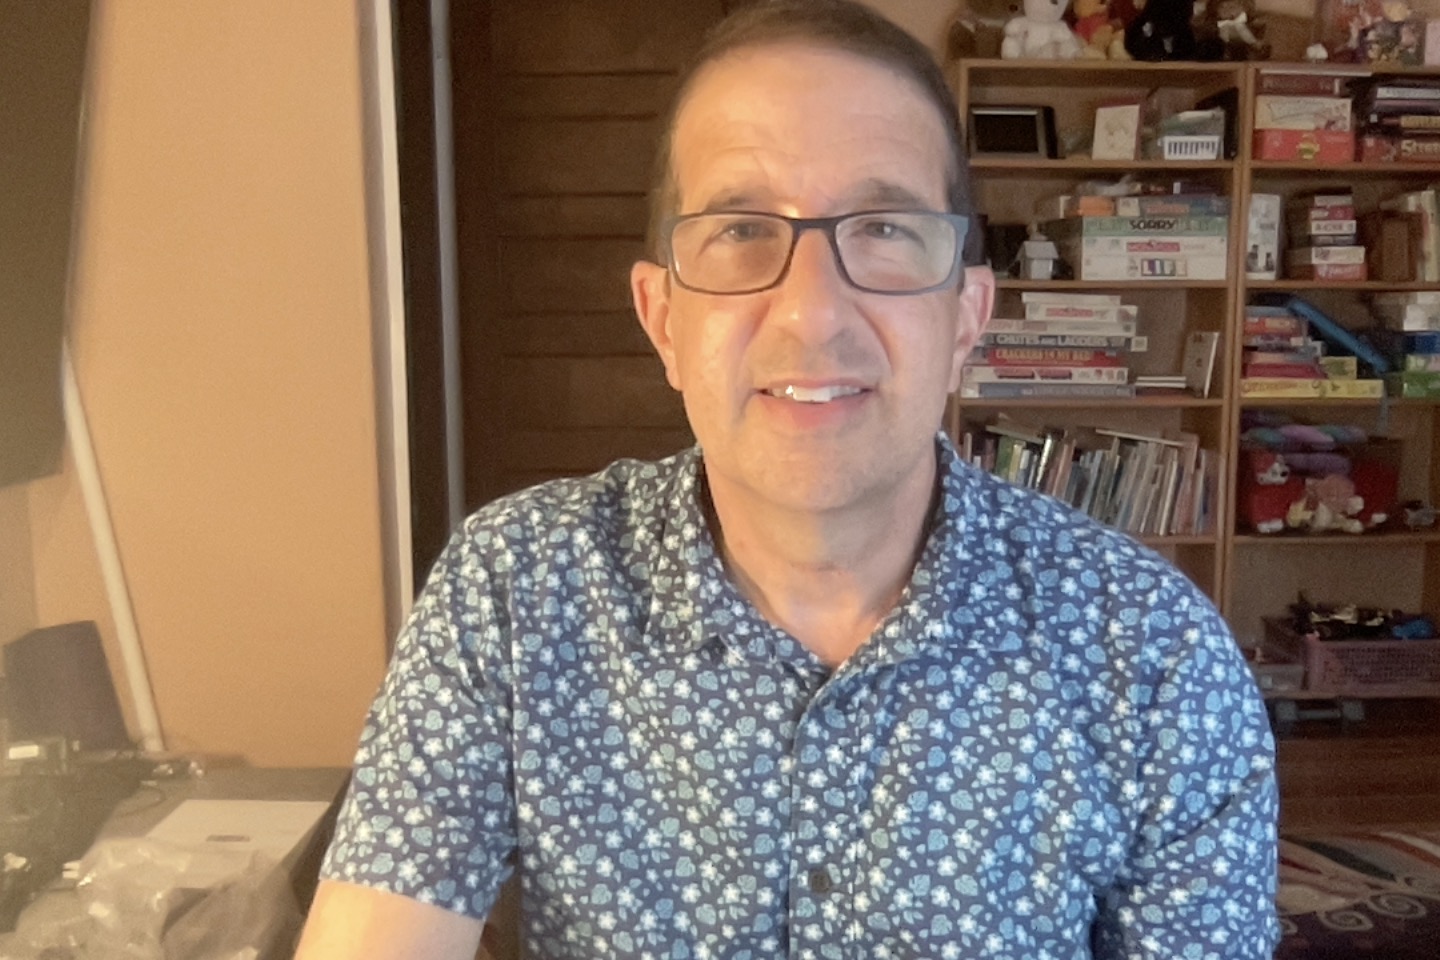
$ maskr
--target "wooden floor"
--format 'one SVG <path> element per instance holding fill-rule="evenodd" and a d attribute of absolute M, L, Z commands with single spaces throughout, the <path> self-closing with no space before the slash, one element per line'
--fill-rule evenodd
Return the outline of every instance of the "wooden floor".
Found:
<path fill-rule="evenodd" d="M 1277 740 L 1282 831 L 1327 831 L 1375 828 L 1440 829 L 1440 700 L 1368 701 L 1364 721 L 1303 720 L 1280 732 Z"/>

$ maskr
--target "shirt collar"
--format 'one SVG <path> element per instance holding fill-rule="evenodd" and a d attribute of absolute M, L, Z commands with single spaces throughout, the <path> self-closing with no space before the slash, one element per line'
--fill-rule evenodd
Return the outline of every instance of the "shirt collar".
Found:
<path fill-rule="evenodd" d="M 697 446 L 676 457 L 669 479 L 660 490 L 661 535 L 654 540 L 649 565 L 651 571 L 649 620 L 645 632 L 645 646 L 653 652 L 690 653 L 714 637 L 734 651 L 750 656 L 791 660 L 801 667 L 824 669 L 816 657 L 786 633 L 765 620 L 741 594 L 725 570 L 706 520 L 702 453 Z M 962 461 L 948 437 L 941 431 L 935 438 L 939 489 L 922 553 L 899 603 L 850 661 L 854 667 L 913 658 L 957 642 L 979 646 L 966 605 L 968 572 L 983 561 L 966 541 L 974 536 L 975 518 L 979 510 L 976 468 Z M 654 576 L 668 568 L 674 575 Z"/>

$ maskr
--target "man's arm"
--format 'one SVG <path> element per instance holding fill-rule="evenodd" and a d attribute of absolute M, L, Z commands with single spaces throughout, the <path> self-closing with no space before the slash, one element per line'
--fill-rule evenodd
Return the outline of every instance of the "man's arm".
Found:
<path fill-rule="evenodd" d="M 1160 658 L 1158 678 L 1144 702 L 1137 701 L 1142 726 L 1135 745 L 1137 766 L 1123 787 L 1135 819 L 1127 859 L 1101 903 L 1093 950 L 1096 959 L 1187 957 L 1196 960 L 1269 960 L 1279 933 L 1275 913 L 1277 793 L 1274 772 L 1274 746 L 1261 698 L 1226 624 L 1197 590 L 1177 578 L 1156 588 L 1145 624 L 1147 651 Z"/>
<path fill-rule="evenodd" d="M 323 880 L 319 885 L 295 960 L 460 960 L 472 960 L 476 955 L 484 922 L 397 894 L 333 880 Z"/>

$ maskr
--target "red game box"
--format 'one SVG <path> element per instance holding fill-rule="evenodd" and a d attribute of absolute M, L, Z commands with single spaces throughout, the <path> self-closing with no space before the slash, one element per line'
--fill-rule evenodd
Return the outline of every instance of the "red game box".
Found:
<path fill-rule="evenodd" d="M 1339 163 L 1352 161 L 1355 156 L 1356 139 L 1353 131 L 1318 130 L 1313 131 L 1273 129 L 1254 131 L 1253 156 L 1256 160 L 1298 161 L 1324 163 Z"/>

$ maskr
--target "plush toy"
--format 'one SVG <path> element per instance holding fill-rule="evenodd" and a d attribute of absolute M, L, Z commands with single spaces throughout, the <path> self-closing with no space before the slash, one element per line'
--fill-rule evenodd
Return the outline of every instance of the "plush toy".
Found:
<path fill-rule="evenodd" d="M 1292 475 L 1288 465 L 1282 455 L 1267 450 L 1248 450 L 1246 454 L 1248 467 L 1241 475 L 1240 501 L 1246 523 L 1258 533 L 1266 534 L 1282 532 L 1292 522 L 1291 508 L 1298 501 L 1304 501 L 1305 485 L 1301 479 Z"/>
<path fill-rule="evenodd" d="M 1023 15 L 1005 23 L 1001 55 L 1007 59 L 1033 58 L 1040 59 L 1072 59 L 1079 55 L 1080 43 L 1063 19 L 1069 0 L 1023 0 Z"/>
<path fill-rule="evenodd" d="M 1022 13 L 1021 0 L 963 0 L 951 24 L 947 36 L 947 61 L 952 62 L 962 59 L 977 58 L 995 58 L 1000 56 L 1006 21 Z"/>
<path fill-rule="evenodd" d="M 1356 494 L 1354 483 L 1347 477 L 1336 473 L 1320 477 L 1307 478 L 1305 482 L 1304 527 L 1311 533 L 1326 533 L 1336 531 L 1355 534 L 1363 531 L 1365 526 L 1358 516 L 1364 506 L 1364 500 Z"/>
<path fill-rule="evenodd" d="M 1128 26 L 1125 33 L 1125 48 L 1132 58 L 1143 61 L 1192 60 L 1196 53 L 1196 43 L 1191 21 L 1193 14 L 1192 0 L 1147 0 L 1139 14 Z"/>
<path fill-rule="evenodd" d="M 1202 16 L 1195 29 L 1197 41 L 1196 58 L 1203 61 L 1241 61 L 1267 59 L 1271 49 L 1264 40 L 1265 22 L 1257 16 L 1255 0 L 1205 0 Z"/>
<path fill-rule="evenodd" d="M 1118 19 L 1111 12 L 1111 0 L 1074 0 L 1071 11 L 1074 21 L 1072 25 L 1073 31 L 1083 45 L 1080 52 L 1081 58 L 1098 59 L 1129 59 L 1129 54 L 1125 51 L 1123 29 Z"/>

